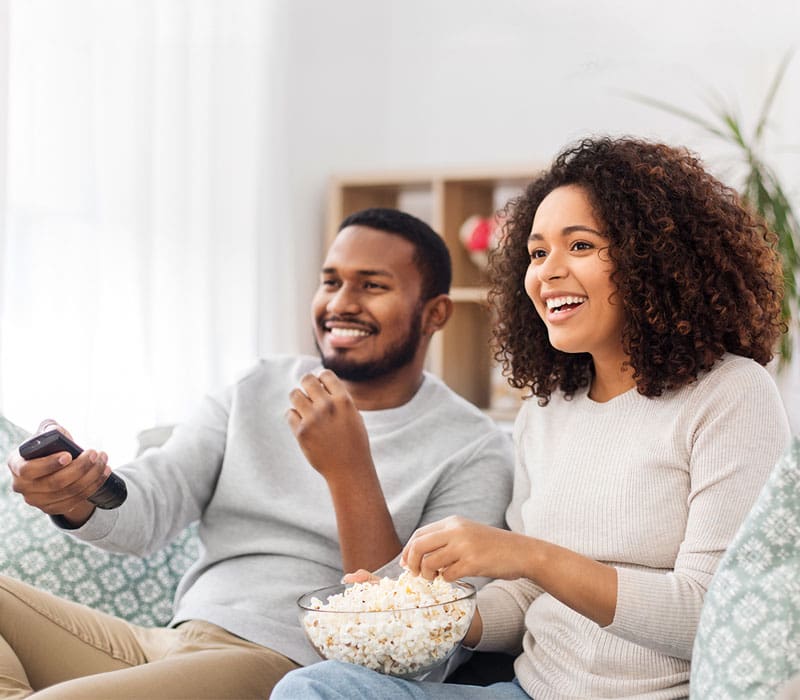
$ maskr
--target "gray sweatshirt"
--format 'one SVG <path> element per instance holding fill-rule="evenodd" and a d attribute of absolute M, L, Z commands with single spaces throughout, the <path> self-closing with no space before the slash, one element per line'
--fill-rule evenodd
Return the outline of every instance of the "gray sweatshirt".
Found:
<path fill-rule="evenodd" d="M 523 689 L 537 700 L 634 697 L 652 700 L 688 697 L 689 661 L 703 599 L 718 562 L 790 439 L 789 425 L 775 384 L 764 368 L 753 361 L 727 354 L 711 371 L 689 386 L 648 399 L 633 389 L 603 404 L 592 401 L 583 390 L 570 401 L 555 393 L 546 408 L 526 401 L 515 425 L 516 467 L 514 494 L 507 516 L 510 529 L 560 545 L 618 569 L 617 609 L 613 622 L 603 629 L 544 592 L 528 580 L 489 583 L 477 596 L 484 627 L 479 649 L 522 652 L 514 666 Z"/>
<path fill-rule="evenodd" d="M 309 590 L 338 583 L 343 573 L 334 510 L 325 480 L 306 461 L 285 419 L 289 394 L 304 373 L 321 369 L 318 359 L 309 357 L 267 358 L 223 394 L 207 398 L 189 422 L 177 427 L 165 445 L 116 470 L 128 482 L 128 499 L 118 510 L 96 511 L 83 527 L 69 531 L 76 537 L 107 550 L 145 555 L 160 548 L 190 523 L 199 519 L 200 555 L 178 585 L 173 623 L 200 618 L 218 625 L 239 636 L 276 650 L 303 665 L 320 660 L 301 632 L 295 600 Z M 437 378 L 427 373 L 420 389 L 408 403 L 395 409 L 362 412 L 376 469 L 400 540 L 405 542 L 416 528 L 454 513 L 502 527 L 511 492 L 513 461 L 511 441 L 482 412 L 455 394 Z"/>

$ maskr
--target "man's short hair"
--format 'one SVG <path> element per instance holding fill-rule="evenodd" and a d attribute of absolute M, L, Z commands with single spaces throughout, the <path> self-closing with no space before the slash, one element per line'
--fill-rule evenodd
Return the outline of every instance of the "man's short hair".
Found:
<path fill-rule="evenodd" d="M 342 221 L 339 231 L 349 226 L 363 226 L 399 236 L 411 242 L 415 250 L 413 260 L 421 275 L 422 281 L 421 297 L 424 301 L 441 294 L 449 293 L 452 277 L 452 266 L 449 252 L 443 240 L 427 223 L 412 215 L 396 209 L 375 207 L 362 210 L 351 214 Z"/>

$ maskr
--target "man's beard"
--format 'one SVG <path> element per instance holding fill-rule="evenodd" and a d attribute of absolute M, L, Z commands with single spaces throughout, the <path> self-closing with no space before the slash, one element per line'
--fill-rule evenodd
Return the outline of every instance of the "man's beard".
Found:
<path fill-rule="evenodd" d="M 315 342 L 324 367 L 331 370 L 341 379 L 346 381 L 363 382 L 383 377 L 411 363 L 415 356 L 421 341 L 422 333 L 421 329 L 422 305 L 419 305 L 415 310 L 409 323 L 409 327 L 405 338 L 387 349 L 383 356 L 370 361 L 365 361 L 350 360 L 344 356 L 335 355 L 326 357 L 321 352 L 319 344 Z"/>

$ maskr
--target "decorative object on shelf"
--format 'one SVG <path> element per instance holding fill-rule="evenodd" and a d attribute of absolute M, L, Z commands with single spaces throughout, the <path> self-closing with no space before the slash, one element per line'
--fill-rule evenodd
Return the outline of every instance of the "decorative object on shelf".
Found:
<path fill-rule="evenodd" d="M 796 316 L 800 311 L 800 223 L 775 169 L 765 162 L 763 141 L 771 108 L 793 54 L 790 50 L 783 59 L 768 90 L 762 105 L 759 117 L 751 136 L 746 136 L 743 123 L 735 107 L 722 105 L 710 108 L 716 121 L 712 122 L 702 117 L 657 99 L 638 94 L 628 95 L 637 101 L 673 114 L 694 123 L 710 134 L 731 144 L 744 167 L 740 189 L 741 197 L 778 237 L 777 248 L 782 258 L 785 283 L 785 295 L 783 301 L 783 318 L 789 330 L 781 336 L 779 366 L 787 366 L 792 356 L 793 337 L 800 339 L 800 325 Z"/>
<path fill-rule="evenodd" d="M 486 270 L 488 263 L 488 253 L 496 245 L 499 232 L 499 221 L 497 216 L 488 217 L 477 215 L 472 215 L 467 218 L 459 229 L 459 238 L 474 264 L 482 270 Z"/>

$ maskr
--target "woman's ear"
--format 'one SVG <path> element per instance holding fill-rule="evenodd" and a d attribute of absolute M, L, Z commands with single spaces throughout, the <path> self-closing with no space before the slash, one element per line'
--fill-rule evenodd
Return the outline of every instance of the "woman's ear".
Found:
<path fill-rule="evenodd" d="M 445 325 L 452 313 L 453 307 L 453 303 L 450 297 L 446 294 L 441 294 L 428 300 L 425 304 L 423 315 L 423 333 L 428 336 L 431 336 Z"/>

